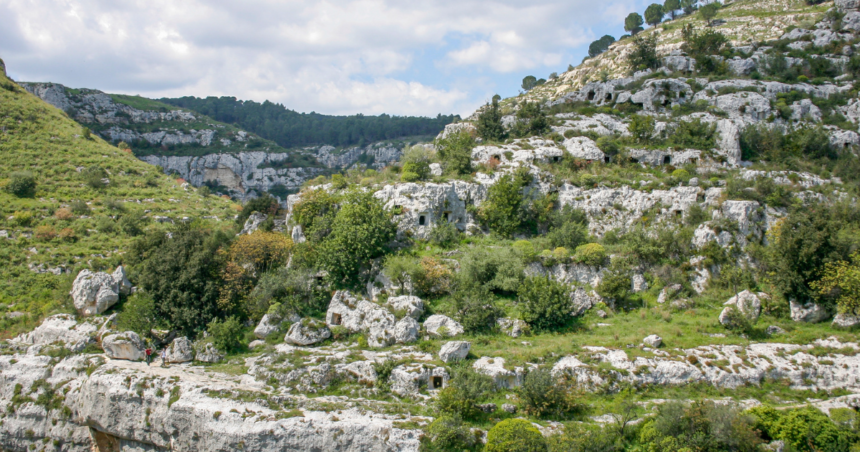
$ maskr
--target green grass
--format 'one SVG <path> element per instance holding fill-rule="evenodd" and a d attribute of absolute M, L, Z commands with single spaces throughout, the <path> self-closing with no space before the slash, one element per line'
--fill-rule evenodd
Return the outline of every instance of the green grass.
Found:
<path fill-rule="evenodd" d="M 34 173 L 38 185 L 34 198 L 20 198 L 0 189 L 0 230 L 6 230 L 13 238 L 0 240 L 0 258 L 4 263 L 0 268 L 0 338 L 6 338 L 31 328 L 43 317 L 58 312 L 71 312 L 72 306 L 69 291 L 75 275 L 82 269 L 109 270 L 123 263 L 123 255 L 134 238 L 120 230 L 116 217 L 124 215 L 168 216 L 172 218 L 213 216 L 228 220 L 241 208 L 232 201 L 211 196 L 203 198 L 193 190 L 185 191 L 179 182 L 160 173 L 157 168 L 141 161 L 93 135 L 89 140 L 82 138 L 82 127 L 60 111 L 2 78 L 0 99 L 0 187 L 7 185 L 10 172 L 26 170 Z M 97 165 L 107 172 L 110 182 L 105 188 L 95 189 L 86 185 L 78 170 Z M 76 201 L 88 202 L 90 213 L 60 219 L 54 213 Z M 29 265 L 62 266 L 71 272 L 65 275 L 37 274 L 29 269 Z M 75 237 L 37 239 L 36 229 L 72 232 Z M 233 228 L 233 221 L 200 220 L 211 227 Z M 144 229 L 168 230 L 169 225 L 150 222 L 144 224 Z M 32 220 L 22 224 L 16 217 L 16 211 L 32 214 Z M 13 320 L 5 318 L 6 311 L 20 311 L 28 315 Z M 99 231 L 105 225 L 114 227 L 112 232 Z"/>
<path fill-rule="evenodd" d="M 116 102 L 124 104 L 140 110 L 146 110 L 167 111 L 180 110 L 177 107 L 150 99 L 142 97 L 138 95 L 131 96 L 133 95 L 110 94 L 110 97 Z"/>

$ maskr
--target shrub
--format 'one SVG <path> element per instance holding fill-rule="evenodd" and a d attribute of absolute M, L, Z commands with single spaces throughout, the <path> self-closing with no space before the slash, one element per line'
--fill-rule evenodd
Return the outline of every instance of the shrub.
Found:
<path fill-rule="evenodd" d="M 81 171 L 81 177 L 86 185 L 94 189 L 100 189 L 105 187 L 104 179 L 106 179 L 107 175 L 106 171 L 99 166 L 91 166 Z"/>
<path fill-rule="evenodd" d="M 711 24 L 712 19 L 716 17 L 719 8 L 718 4 L 710 3 L 699 8 L 700 16 L 701 14 L 702 19 L 708 22 L 708 25 L 712 25 Z"/>
<path fill-rule="evenodd" d="M 854 252 L 850 258 L 850 262 L 842 260 L 825 264 L 823 274 L 820 280 L 811 282 L 810 287 L 816 291 L 821 297 L 834 299 L 839 311 L 851 315 L 860 315 L 860 252 Z"/>
<path fill-rule="evenodd" d="M 144 231 L 143 229 L 148 219 L 137 213 L 130 213 L 122 216 L 116 224 L 123 233 L 131 237 L 136 237 L 142 235 Z"/>
<path fill-rule="evenodd" d="M 588 243 L 577 247 L 573 258 L 576 262 L 592 266 L 600 266 L 605 262 L 607 255 L 604 247 L 597 243 Z"/>
<path fill-rule="evenodd" d="M 67 221 L 71 220 L 75 217 L 72 212 L 69 208 L 60 208 L 55 211 L 54 216 L 57 220 L 63 221 Z"/>
<path fill-rule="evenodd" d="M 649 69 L 656 69 L 660 64 L 660 60 L 657 55 L 656 50 L 656 36 L 647 37 L 637 36 L 633 39 L 633 48 L 626 58 L 628 62 L 634 71 Z"/>
<path fill-rule="evenodd" d="M 52 226 L 43 225 L 36 227 L 34 232 L 34 236 L 37 240 L 44 241 L 48 241 L 52 240 L 57 237 L 57 233 Z"/>
<path fill-rule="evenodd" d="M 451 367 L 452 374 L 447 387 L 439 392 L 436 405 L 440 412 L 452 414 L 467 419 L 472 419 L 478 416 L 481 412 L 477 405 L 486 399 L 496 388 L 493 379 L 486 375 L 478 373 L 467 364 L 461 363 Z"/>
<path fill-rule="evenodd" d="M 119 329 L 125 331 L 129 330 L 137 333 L 143 338 L 151 337 L 151 330 L 160 328 L 164 326 L 161 321 L 156 309 L 154 300 L 149 294 L 138 292 L 130 296 L 122 305 L 117 317 L 117 325 Z"/>
<path fill-rule="evenodd" d="M 455 316 L 462 325 L 465 331 L 471 333 L 478 333 L 490 331 L 495 327 L 498 318 L 503 317 L 503 312 L 493 304 L 491 295 L 485 287 L 477 284 L 461 284 L 453 294 L 454 305 L 456 312 Z"/>
<path fill-rule="evenodd" d="M 524 265 L 521 257 L 512 248 L 480 248 L 476 247 L 468 249 L 460 260 L 461 269 L 457 277 L 463 281 L 480 284 L 493 291 L 511 293 L 516 292 L 519 287 L 523 277 Z"/>
<path fill-rule="evenodd" d="M 622 307 L 626 305 L 629 299 L 631 293 L 632 281 L 629 272 L 616 269 L 612 269 L 604 275 L 599 286 L 597 287 L 596 292 L 608 302 L 612 306 Z"/>
<path fill-rule="evenodd" d="M 245 310 L 254 318 L 261 318 L 263 314 L 269 313 L 273 305 L 278 305 L 278 311 L 283 318 L 288 314 L 297 314 L 303 316 L 309 316 L 318 315 L 324 312 L 331 298 L 330 293 L 318 285 L 314 276 L 315 272 L 310 270 L 293 268 L 289 269 L 280 267 L 261 276 L 251 292 L 245 300 Z"/>
<path fill-rule="evenodd" d="M 6 186 L 6 190 L 10 193 L 20 198 L 32 197 L 35 196 L 36 187 L 37 185 L 33 173 L 28 171 L 18 171 L 10 174 L 10 178 L 9 182 Z"/>
<path fill-rule="evenodd" d="M 624 450 L 621 439 L 614 430 L 608 428 L 591 426 L 584 424 L 571 423 L 566 424 L 562 433 L 553 435 L 547 438 L 550 452 L 568 452 L 572 451 L 581 452 L 614 452 Z"/>
<path fill-rule="evenodd" d="M 204 185 L 202 185 L 196 189 L 199 195 L 203 197 L 207 197 L 211 194 L 211 190 L 208 186 Z"/>
<path fill-rule="evenodd" d="M 524 411 L 530 415 L 539 416 L 550 415 L 559 416 L 576 408 L 576 392 L 564 381 L 553 376 L 550 370 L 542 368 L 530 370 L 524 378 L 521 386 L 517 388 L 517 394 L 523 405 Z"/>
<path fill-rule="evenodd" d="M 742 452 L 756 452 L 762 442 L 753 428 L 754 418 L 740 412 L 734 406 L 719 404 L 709 401 L 696 401 L 689 407 L 677 402 L 668 403 L 658 407 L 657 415 L 645 423 L 640 432 L 640 442 L 647 450 L 657 452 L 666 452 L 684 450 L 728 450 Z"/>
<path fill-rule="evenodd" d="M 631 133 L 639 143 L 649 143 L 651 140 L 655 130 L 655 120 L 652 116 L 642 115 L 632 115 L 630 119 L 629 130 Z"/>
<path fill-rule="evenodd" d="M 64 228 L 59 231 L 58 237 L 62 240 L 67 241 L 74 241 L 77 239 L 76 232 L 71 228 Z"/>
<path fill-rule="evenodd" d="M 77 215 L 86 215 L 91 213 L 91 209 L 85 202 L 81 201 L 72 201 L 69 206 L 71 212 Z"/>
<path fill-rule="evenodd" d="M 236 224 L 240 225 L 244 225 L 248 218 L 252 213 L 257 212 L 268 215 L 270 217 L 277 213 L 279 206 L 277 199 L 266 193 L 265 195 L 248 201 L 244 204 L 236 219 Z M 323 190 L 311 190 L 311 192 L 318 191 L 325 191 Z"/>
<path fill-rule="evenodd" d="M 218 350 L 229 353 L 237 350 L 241 346 L 242 336 L 242 323 L 235 317 L 232 316 L 222 320 L 215 319 L 208 324 L 207 329 L 213 340 L 213 344 Z"/>
<path fill-rule="evenodd" d="M 461 130 L 456 133 L 449 134 L 447 137 L 437 140 L 435 144 L 439 158 L 445 166 L 445 171 L 450 174 L 459 175 L 467 174 L 471 172 L 471 152 L 475 145 L 475 141 L 471 134 L 465 130 Z"/>
<path fill-rule="evenodd" d="M 575 249 L 588 240 L 588 219 L 582 210 L 576 209 L 569 205 L 561 209 L 553 212 L 550 217 L 550 223 L 546 237 L 549 241 L 552 247 L 563 247 L 569 249 Z"/>
<path fill-rule="evenodd" d="M 682 28 L 682 37 L 684 41 L 681 49 L 691 57 L 697 59 L 704 56 L 718 55 L 726 48 L 730 45 L 728 38 L 720 32 L 710 29 L 703 31 L 705 32 L 698 33 L 691 23 Z"/>
<path fill-rule="evenodd" d="M 358 285 L 363 278 L 361 270 L 369 266 L 372 260 L 382 256 L 387 252 L 387 246 L 396 233 L 396 225 L 392 222 L 390 214 L 384 210 L 382 202 L 371 193 L 354 190 L 344 196 L 341 207 L 335 215 L 331 224 L 331 232 L 319 246 L 318 260 L 321 267 L 327 271 L 333 283 L 344 287 Z"/>
<path fill-rule="evenodd" d="M 550 132 L 550 126 L 545 113 L 538 102 L 524 102 L 520 107 L 516 114 L 517 120 L 512 129 L 513 134 L 520 137 L 537 136 Z"/>
<path fill-rule="evenodd" d="M 506 131 L 503 126 L 501 121 L 502 115 L 499 106 L 499 102 L 494 98 L 491 103 L 485 105 L 478 117 L 476 127 L 478 136 L 489 141 L 499 141 L 504 140 L 507 135 Z"/>
<path fill-rule="evenodd" d="M 847 446 L 846 439 L 833 422 L 822 411 L 810 406 L 791 410 L 782 415 L 774 427 L 777 433 L 777 438 L 783 440 L 795 450 L 802 451 L 833 451 L 840 450 L 839 446 Z"/>
<path fill-rule="evenodd" d="M 701 149 L 709 149 L 715 147 L 716 129 L 716 123 L 709 123 L 701 121 L 698 117 L 690 121 L 679 121 L 677 125 L 672 131 L 670 137 L 670 141 L 677 146 L 690 147 Z"/>
<path fill-rule="evenodd" d="M 506 174 L 489 188 L 487 198 L 478 210 L 478 219 L 493 232 L 505 237 L 509 237 L 522 228 L 527 216 L 521 190 L 528 182 L 514 175 Z"/>
<path fill-rule="evenodd" d="M 484 450 L 488 452 L 547 452 L 547 444 L 541 433 L 530 422 L 520 419 L 508 419 L 498 423 L 488 431 L 487 442 Z"/>
<path fill-rule="evenodd" d="M 314 190 L 306 190 L 300 197 L 300 201 L 293 206 L 292 216 L 292 220 L 302 227 L 304 233 L 307 239 L 312 242 L 318 242 L 322 240 L 327 233 L 337 208 L 338 197 L 321 188 Z"/>
<path fill-rule="evenodd" d="M 451 248 L 459 243 L 461 233 L 453 223 L 447 222 L 440 222 L 432 229 L 428 235 L 428 240 L 432 243 L 443 248 Z"/>
<path fill-rule="evenodd" d="M 479 449 L 480 444 L 468 428 L 464 426 L 461 417 L 454 415 L 441 415 L 434 420 L 427 428 L 426 433 L 421 440 L 421 451 L 433 452 L 456 451 L 466 451 Z"/>
<path fill-rule="evenodd" d="M 413 182 L 426 179 L 430 176 L 430 169 L 429 167 L 430 159 L 425 148 L 418 146 L 413 146 L 405 151 L 401 159 L 402 165 L 402 180 L 409 182 Z M 407 173 L 413 173 L 415 177 L 413 180 L 406 181 Z M 414 176 L 407 176 L 411 178 Z"/>
<path fill-rule="evenodd" d="M 521 306 L 523 320 L 536 330 L 541 331 L 549 331 L 557 329 L 567 324 L 570 319 L 570 294 L 565 286 L 547 277 L 538 276 L 525 278 L 518 290 L 518 302 Z"/>

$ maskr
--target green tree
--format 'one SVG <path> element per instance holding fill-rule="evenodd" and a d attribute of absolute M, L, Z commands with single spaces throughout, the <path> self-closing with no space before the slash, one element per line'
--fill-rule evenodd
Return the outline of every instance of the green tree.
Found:
<path fill-rule="evenodd" d="M 528 91 L 529 91 L 538 85 L 536 77 L 531 75 L 529 75 L 525 77 L 524 78 L 521 86 L 523 90 Z"/>
<path fill-rule="evenodd" d="M 10 174 L 10 180 L 5 189 L 10 193 L 20 198 L 34 197 L 37 184 L 33 173 L 28 171 L 18 171 Z"/>
<path fill-rule="evenodd" d="M 646 23 L 652 26 L 656 26 L 657 24 L 661 23 L 664 14 L 662 5 L 655 3 L 653 3 L 647 7 L 645 11 L 645 19 Z"/>
<path fill-rule="evenodd" d="M 508 419 L 498 423 L 488 431 L 487 443 L 485 447 L 485 452 L 547 452 L 547 444 L 541 433 L 528 421 L 521 419 Z"/>
<path fill-rule="evenodd" d="M 261 276 L 246 300 L 246 310 L 252 318 L 257 319 L 268 313 L 273 305 L 277 305 L 279 316 L 284 317 L 289 314 L 296 314 L 304 317 L 318 315 L 325 312 L 331 297 L 329 292 L 319 285 L 315 277 L 315 272 L 309 269 L 280 267 Z"/>
<path fill-rule="evenodd" d="M 460 260 L 461 269 L 457 277 L 462 280 L 462 285 L 475 284 L 483 285 L 489 290 L 502 293 L 516 293 L 523 279 L 524 266 L 522 256 L 514 249 L 507 247 L 489 248 L 469 247 Z"/>
<path fill-rule="evenodd" d="M 854 252 L 849 261 L 842 260 L 825 264 L 822 279 L 810 283 L 810 287 L 818 292 L 819 296 L 835 300 L 839 312 L 851 315 L 860 315 L 860 252 Z"/>
<path fill-rule="evenodd" d="M 680 0 L 680 3 L 681 7 L 684 11 L 684 13 L 688 15 L 693 13 L 697 8 L 696 5 L 698 1 L 699 0 Z"/>
<path fill-rule="evenodd" d="M 822 412 L 816 408 L 808 406 L 802 408 L 791 410 L 781 416 L 775 426 L 777 438 L 783 440 L 795 450 L 812 452 L 823 451 L 835 451 L 848 450 L 848 442 L 835 424 Z"/>
<path fill-rule="evenodd" d="M 588 51 L 589 57 L 594 57 L 602 53 L 607 50 L 610 45 L 615 42 L 615 38 L 609 35 L 605 35 L 599 39 L 592 42 L 589 47 Z"/>
<path fill-rule="evenodd" d="M 729 45 L 729 41 L 727 37 L 721 33 L 715 30 L 706 30 L 698 34 L 692 24 L 688 24 L 682 30 L 682 36 L 683 40 L 682 49 L 685 52 L 691 57 L 696 58 L 718 54 L 722 52 Z"/>
<path fill-rule="evenodd" d="M 707 21 L 709 26 L 712 25 L 712 20 L 716 17 L 718 10 L 719 6 L 715 3 L 709 3 L 709 4 L 702 6 L 699 10 L 701 16 L 703 20 Z"/>
<path fill-rule="evenodd" d="M 635 35 L 641 31 L 642 31 L 642 26 L 644 22 L 642 16 L 635 12 L 628 15 L 625 19 L 624 26 L 625 31 L 629 32 L 631 35 Z"/>
<path fill-rule="evenodd" d="M 241 345 L 242 335 L 242 323 L 235 317 L 232 316 L 223 320 L 215 319 L 207 325 L 207 330 L 212 337 L 213 345 L 219 350 L 223 352 L 228 353 L 238 350 Z"/>
<path fill-rule="evenodd" d="M 571 319 L 570 295 L 569 290 L 566 286 L 546 276 L 535 276 L 525 278 L 519 288 L 517 294 L 519 303 L 524 321 L 537 331 L 551 331 L 565 326 Z"/>
<path fill-rule="evenodd" d="M 681 4 L 680 0 L 665 0 L 663 6 L 663 12 L 670 14 L 672 19 L 674 20 L 676 11 L 681 8 Z"/>
<path fill-rule="evenodd" d="M 436 147 L 438 155 L 444 165 L 446 172 L 456 175 L 462 175 L 471 173 L 471 152 L 475 145 L 475 141 L 471 134 L 465 130 L 461 130 L 436 141 Z"/>
<path fill-rule="evenodd" d="M 117 319 L 117 327 L 124 331 L 133 331 L 143 338 L 151 337 L 151 331 L 163 326 L 161 320 L 158 315 L 154 301 L 149 294 L 138 292 L 128 297 L 126 301 L 122 304 L 121 310 L 118 314 Z"/>
<path fill-rule="evenodd" d="M 455 312 L 455 317 L 467 333 L 483 333 L 492 330 L 496 325 L 497 320 L 505 314 L 493 302 L 493 297 L 485 286 L 474 283 L 468 283 L 459 285 L 452 295 Z"/>
<path fill-rule="evenodd" d="M 268 194 L 263 194 L 265 195 L 247 201 L 243 206 L 242 211 L 236 216 L 236 224 L 243 225 L 251 214 L 255 212 L 261 213 L 271 217 L 276 214 L 280 206 L 276 198 Z"/>
<path fill-rule="evenodd" d="M 477 372 L 469 365 L 464 363 L 459 363 L 451 366 L 451 377 L 446 388 L 441 391 L 436 401 L 436 405 L 440 412 L 447 413 L 467 419 L 473 419 L 482 412 L 477 405 L 483 401 L 496 390 L 495 383 L 491 377 Z"/>
<path fill-rule="evenodd" d="M 427 428 L 426 434 L 421 439 L 421 445 L 420 450 L 423 452 L 439 452 L 480 450 L 480 443 L 467 427 L 465 427 L 461 418 L 456 415 L 443 414 L 435 419 Z"/>
<path fill-rule="evenodd" d="M 499 102 L 493 98 L 492 103 L 486 105 L 477 118 L 477 134 L 485 140 L 494 141 L 503 141 L 507 134 L 501 122 L 502 115 L 499 106 Z"/>
<path fill-rule="evenodd" d="M 633 48 L 626 58 L 634 71 L 649 69 L 656 69 L 661 63 L 657 56 L 656 49 L 657 40 L 655 35 L 648 37 L 636 36 L 633 41 Z"/>
<path fill-rule="evenodd" d="M 538 102 L 524 102 L 520 107 L 516 115 L 518 120 L 514 126 L 513 132 L 515 136 L 524 137 L 538 135 L 542 135 L 550 131 L 550 126 L 545 113 Z"/>
<path fill-rule="evenodd" d="M 588 221 L 587 217 L 582 210 L 576 209 L 569 205 L 561 209 L 557 210 L 552 213 L 546 237 L 549 241 L 552 248 L 562 247 L 571 250 L 575 249 L 588 240 Z"/>
<path fill-rule="evenodd" d="M 548 415 L 560 416 L 576 408 L 575 392 L 567 385 L 563 384 L 561 377 L 555 377 L 550 370 L 543 368 L 537 368 L 529 371 L 524 378 L 522 384 L 517 390 L 517 395 L 523 403 L 523 408 L 526 413 L 537 417 Z"/>
<path fill-rule="evenodd" d="M 337 286 L 352 287 L 360 283 L 363 275 L 362 270 L 368 268 L 372 260 L 385 254 L 389 242 L 393 239 L 396 232 L 396 226 L 392 221 L 390 213 L 384 210 L 382 202 L 371 193 L 358 190 L 353 190 L 344 195 L 341 206 L 334 218 L 331 227 L 331 232 L 320 245 L 318 257 L 320 265 L 327 271 L 332 282 Z"/>
<path fill-rule="evenodd" d="M 644 115 L 640 115 L 632 115 L 630 119 L 629 130 L 638 142 L 644 144 L 650 143 L 655 129 L 655 120 L 652 116 Z"/>
<path fill-rule="evenodd" d="M 478 212 L 478 219 L 493 232 L 504 237 L 510 237 L 521 228 L 525 220 L 526 215 L 521 191 L 528 182 L 525 178 L 514 175 L 506 174 L 489 188 L 487 198 L 481 205 Z"/>
<path fill-rule="evenodd" d="M 105 170 L 99 166 L 89 166 L 81 172 L 81 176 L 85 184 L 94 189 L 100 189 L 105 187 L 104 179 L 108 176 Z"/>
<path fill-rule="evenodd" d="M 154 300 L 156 313 L 172 328 L 185 335 L 191 335 L 201 330 L 213 319 L 221 314 L 218 304 L 220 280 L 223 256 L 218 250 L 228 242 L 228 237 L 223 232 L 213 232 L 182 226 L 168 236 L 161 232 L 152 232 L 140 238 L 133 244 L 130 259 L 136 274 L 137 284 Z"/>

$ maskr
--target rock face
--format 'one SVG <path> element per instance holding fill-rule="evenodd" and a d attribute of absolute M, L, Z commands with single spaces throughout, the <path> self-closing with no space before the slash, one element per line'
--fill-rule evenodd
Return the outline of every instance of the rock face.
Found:
<path fill-rule="evenodd" d="M 337 291 L 333 296 L 326 314 L 326 324 L 331 328 L 338 326 L 345 328 L 351 332 L 364 332 L 370 347 L 385 347 L 391 345 L 396 341 L 395 332 L 396 318 L 387 310 L 378 305 L 363 298 L 359 298 L 346 291 Z M 404 329 L 402 337 L 409 337 Z M 404 323 L 403 327 L 408 329 L 408 325 Z"/>
<path fill-rule="evenodd" d="M 464 331 L 462 325 L 447 316 L 436 314 L 426 319 L 423 325 L 426 332 L 433 335 L 442 337 L 445 336 L 452 337 L 463 333 Z"/>
<path fill-rule="evenodd" d="M 471 343 L 466 341 L 452 341 L 444 344 L 439 353 L 439 357 L 443 362 L 448 363 L 465 359 L 471 349 Z"/>
<path fill-rule="evenodd" d="M 168 173 L 177 174 L 196 187 L 210 182 L 226 188 L 230 194 L 244 200 L 253 198 L 264 192 L 268 192 L 277 187 L 296 190 L 306 181 L 318 175 L 323 169 L 317 168 L 282 168 L 282 163 L 290 158 L 290 154 L 261 152 L 216 153 L 199 156 L 160 156 L 154 155 L 144 156 L 140 159 L 151 164 L 160 166 Z"/>
<path fill-rule="evenodd" d="M 54 344 L 58 344 L 75 353 L 82 351 L 88 345 L 95 342 L 99 328 L 96 324 L 89 322 L 78 323 L 73 316 L 66 314 L 57 314 L 46 318 L 35 330 L 17 337 L 11 342 L 26 345 L 44 346 Z"/>
<path fill-rule="evenodd" d="M 125 270 L 123 266 L 118 266 L 115 270 L 111 275 L 112 278 L 116 284 L 119 293 L 124 295 L 128 295 L 132 293 L 133 287 L 129 280 L 127 278 Z"/>
<path fill-rule="evenodd" d="M 386 209 L 401 213 L 395 215 L 394 219 L 398 226 L 398 236 L 404 236 L 408 230 L 416 238 L 426 238 L 435 225 L 445 222 L 453 224 L 461 231 L 466 231 L 473 227 L 478 228 L 476 220 L 467 210 L 467 206 L 478 205 L 486 198 L 487 188 L 480 184 L 454 181 L 442 184 L 430 183 L 403 183 L 384 186 L 373 195 L 383 201 Z"/>
<path fill-rule="evenodd" d="M 830 314 L 826 309 L 815 303 L 810 302 L 803 304 L 798 303 L 791 299 L 790 304 L 790 311 L 792 320 L 798 322 L 817 323 L 825 320 L 829 318 Z"/>
<path fill-rule="evenodd" d="M 398 296 L 394 297 L 390 297 L 387 302 L 396 312 L 399 311 L 405 312 L 406 315 L 416 319 L 422 315 L 424 311 L 424 306 L 423 302 L 419 297 L 413 296 Z"/>
<path fill-rule="evenodd" d="M 414 342 L 418 339 L 420 328 L 421 325 L 413 317 L 405 317 L 397 322 L 394 329 L 394 338 L 397 343 L 404 344 Z"/>
<path fill-rule="evenodd" d="M 762 306 L 758 296 L 747 290 L 742 291 L 724 303 L 725 307 L 719 316 L 719 320 L 721 324 L 728 327 L 739 326 L 734 324 L 732 316 L 733 311 L 737 312 L 745 318 L 751 324 L 757 321 L 761 313 Z"/>
<path fill-rule="evenodd" d="M 185 336 L 174 339 L 167 349 L 167 361 L 171 363 L 182 363 L 192 361 L 194 358 L 194 352 L 191 341 Z"/>
<path fill-rule="evenodd" d="M 312 319 L 303 319 L 302 321 L 292 324 L 286 335 L 285 340 L 288 343 L 301 346 L 313 345 L 331 337 L 331 333 L 328 327 L 322 322 Z"/>
<path fill-rule="evenodd" d="M 850 314 L 842 313 L 838 313 L 834 318 L 833 323 L 832 321 L 833 326 L 841 328 L 850 329 L 860 326 L 860 316 Z"/>
<path fill-rule="evenodd" d="M 121 333 L 109 335 L 102 339 L 102 346 L 106 354 L 109 358 L 136 361 L 140 360 L 144 358 L 144 346 L 142 341 L 136 333 L 129 331 Z"/>
<path fill-rule="evenodd" d="M 501 331 L 510 336 L 515 338 L 520 336 L 525 333 L 527 328 L 527 324 L 523 321 L 519 319 L 503 318 L 497 319 L 497 324 Z"/>
<path fill-rule="evenodd" d="M 222 361 L 224 357 L 224 354 L 217 350 L 213 344 L 208 342 L 201 345 L 195 346 L 195 360 L 200 362 L 211 363 L 216 363 Z"/>
<path fill-rule="evenodd" d="M 601 301 L 600 297 L 594 294 L 594 296 L 587 294 L 583 288 L 577 287 L 571 294 L 571 304 L 572 306 L 571 315 L 576 316 L 581 316 L 588 310 Z"/>
<path fill-rule="evenodd" d="M 74 281 L 71 295 L 74 301 L 75 308 L 84 316 L 88 316 L 100 314 L 116 303 L 119 299 L 119 293 L 120 287 L 111 275 L 101 272 L 96 273 L 85 269 L 80 272 Z M 124 272 L 121 272 L 122 276 L 124 280 Z"/>
<path fill-rule="evenodd" d="M 248 218 L 244 224 L 242 229 L 238 235 L 245 235 L 250 234 L 258 230 L 262 224 L 268 219 L 268 215 L 257 212 L 253 212 Z"/>
<path fill-rule="evenodd" d="M 579 159 L 593 161 L 603 162 L 605 158 L 604 154 L 597 146 L 594 141 L 586 137 L 574 137 L 564 141 L 563 145 L 571 156 Z"/>
<path fill-rule="evenodd" d="M 523 368 L 518 367 L 513 370 L 505 369 L 505 358 L 498 358 L 482 357 L 473 363 L 473 368 L 477 372 L 490 376 L 499 388 L 512 389 L 521 385 L 524 374 Z"/>
<path fill-rule="evenodd" d="M 392 392 L 404 396 L 414 395 L 417 394 L 421 386 L 426 386 L 429 390 L 441 389 L 447 386 L 449 376 L 445 369 L 426 364 L 414 363 L 398 365 L 392 372 L 389 378 L 389 382 Z"/>

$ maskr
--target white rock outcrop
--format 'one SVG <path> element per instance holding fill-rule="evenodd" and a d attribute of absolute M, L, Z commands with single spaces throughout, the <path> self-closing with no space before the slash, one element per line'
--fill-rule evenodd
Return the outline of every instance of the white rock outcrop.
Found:
<path fill-rule="evenodd" d="M 574 137 L 564 141 L 563 145 L 569 154 L 573 157 L 578 159 L 603 162 L 605 157 L 604 153 L 599 149 L 594 141 L 586 137 Z"/>
<path fill-rule="evenodd" d="M 844 313 L 838 313 L 834 318 L 832 324 L 835 327 L 847 329 L 851 329 L 860 326 L 860 316 Z"/>
<path fill-rule="evenodd" d="M 403 296 L 399 296 L 389 297 L 387 304 L 391 306 L 396 312 L 400 311 L 405 312 L 406 315 L 417 319 L 424 313 L 424 303 L 419 297 L 407 295 Z"/>
<path fill-rule="evenodd" d="M 286 342 L 294 345 L 305 346 L 313 345 L 331 337 L 331 333 L 329 329 L 324 323 L 314 319 L 304 319 L 291 325 L 285 337 Z"/>
<path fill-rule="evenodd" d="M 471 343 L 466 341 L 451 341 L 444 344 L 441 348 L 439 353 L 439 357 L 443 362 L 448 363 L 465 359 L 471 349 Z"/>
<path fill-rule="evenodd" d="M 221 352 L 210 342 L 204 342 L 206 343 L 198 344 L 195 348 L 195 360 L 200 362 L 211 363 L 216 363 L 222 361 L 225 355 Z"/>
<path fill-rule="evenodd" d="M 748 290 L 744 290 L 731 298 L 723 304 L 725 307 L 719 316 L 719 322 L 726 327 L 739 326 L 733 325 L 732 312 L 736 312 L 743 316 L 749 324 L 754 324 L 758 319 L 761 313 L 762 305 L 758 296 Z"/>
<path fill-rule="evenodd" d="M 325 322 L 329 328 L 340 326 L 351 332 L 364 332 L 370 347 L 385 347 L 391 345 L 395 342 L 395 331 L 396 317 L 384 308 L 363 298 L 358 297 L 346 291 L 337 291 L 333 296 L 328 308 Z"/>
<path fill-rule="evenodd" d="M 435 314 L 426 319 L 423 325 L 425 331 L 430 334 L 441 337 L 445 336 L 450 337 L 456 336 L 464 332 L 462 325 L 449 317 L 443 315 Z"/>
<path fill-rule="evenodd" d="M 654 348 L 659 348 L 662 344 L 662 338 L 655 334 L 653 334 L 646 337 L 642 340 L 642 343 L 649 347 Z"/>
<path fill-rule="evenodd" d="M 790 300 L 790 313 L 792 320 L 796 322 L 817 323 L 826 320 L 830 317 L 830 313 L 819 304 L 812 302 L 801 304 L 793 300 Z"/>
<path fill-rule="evenodd" d="M 520 366 L 511 371 L 505 367 L 505 359 L 498 357 L 494 358 L 488 357 L 482 357 L 475 361 L 472 366 L 475 371 L 491 377 L 499 388 L 512 389 L 521 385 L 524 374 L 524 370 Z"/>
<path fill-rule="evenodd" d="M 140 360 L 144 358 L 144 345 L 139 336 L 135 333 L 130 331 L 109 335 L 102 339 L 102 347 L 109 358 L 136 361 Z"/>
<path fill-rule="evenodd" d="M 497 319 L 497 325 L 501 331 L 509 336 L 514 338 L 519 337 L 524 334 L 527 329 L 527 325 L 524 321 L 520 319 L 505 318 Z"/>
<path fill-rule="evenodd" d="M 103 272 L 95 272 L 85 269 L 80 272 L 73 283 L 73 287 L 70 293 L 73 299 L 75 308 L 84 316 L 88 316 L 100 314 L 116 303 L 119 299 L 119 286 L 112 276 Z"/>
<path fill-rule="evenodd" d="M 42 346 L 54 344 L 58 344 L 75 353 L 82 351 L 88 345 L 95 342 L 98 334 L 99 328 L 95 323 L 86 321 L 78 323 L 73 316 L 66 314 L 57 314 L 44 319 L 41 324 L 32 331 L 18 336 L 11 341 L 15 344 Z"/>
<path fill-rule="evenodd" d="M 421 325 L 418 321 L 411 317 L 404 317 L 395 324 L 394 331 L 394 338 L 397 343 L 404 344 L 414 342 L 418 340 Z"/>
<path fill-rule="evenodd" d="M 175 338 L 167 348 L 166 355 L 167 361 L 171 363 L 182 363 L 192 361 L 195 356 L 191 341 L 186 336 Z"/>

